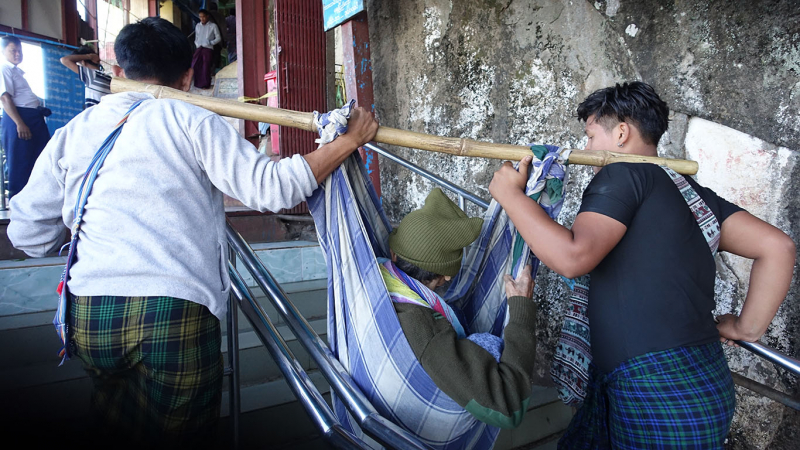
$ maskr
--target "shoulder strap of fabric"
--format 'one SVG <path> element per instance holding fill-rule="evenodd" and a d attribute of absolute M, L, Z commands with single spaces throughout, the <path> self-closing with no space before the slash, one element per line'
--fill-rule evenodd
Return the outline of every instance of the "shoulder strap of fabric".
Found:
<path fill-rule="evenodd" d="M 144 100 L 140 100 L 133 104 L 103 143 L 95 154 L 88 167 L 81 183 L 73 213 L 73 220 L 71 228 L 71 241 L 64 246 L 69 248 L 66 264 L 57 289 L 59 299 L 57 311 L 53 322 L 63 345 L 58 354 L 63 358 L 59 366 L 70 357 L 67 344 L 68 338 L 67 316 L 68 310 L 68 300 L 69 294 L 67 286 L 70 268 L 74 262 L 77 243 L 80 233 L 80 228 L 87 200 L 100 169 L 109 153 L 113 147 L 123 127 L 130 115 Z"/>
<path fill-rule="evenodd" d="M 661 166 L 663 170 L 667 173 L 678 188 L 691 211 L 699 226 L 713 256 L 715 256 L 719 247 L 720 237 L 720 226 L 716 217 L 699 194 L 693 189 L 691 185 L 684 177 L 668 167 Z"/>

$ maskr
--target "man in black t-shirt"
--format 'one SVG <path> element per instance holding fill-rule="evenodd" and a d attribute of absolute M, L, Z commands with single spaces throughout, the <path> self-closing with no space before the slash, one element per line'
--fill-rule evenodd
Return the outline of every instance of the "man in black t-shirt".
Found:
<path fill-rule="evenodd" d="M 789 290 L 795 259 L 795 245 L 787 235 L 687 178 L 681 189 L 664 168 L 650 164 L 617 163 L 598 170 L 584 193 L 582 204 L 571 230 L 553 221 L 524 191 L 531 157 L 525 158 L 518 171 L 506 162 L 493 178 L 489 188 L 538 258 L 555 272 L 569 278 L 591 274 L 588 312 L 593 363 L 592 376 L 586 398 L 559 444 L 559 448 L 722 448 L 735 408 L 733 384 L 720 344 L 736 340 L 755 341 L 763 334 Z M 578 118 L 586 123 L 587 150 L 605 150 L 647 156 L 657 156 L 657 144 L 668 123 L 668 108 L 649 85 L 633 81 L 594 92 L 578 108 Z M 753 259 L 749 290 L 740 315 L 727 314 L 713 318 L 716 244 L 720 250 Z M 704 216 L 719 223 L 702 229 L 687 203 L 696 193 L 705 203 Z"/>

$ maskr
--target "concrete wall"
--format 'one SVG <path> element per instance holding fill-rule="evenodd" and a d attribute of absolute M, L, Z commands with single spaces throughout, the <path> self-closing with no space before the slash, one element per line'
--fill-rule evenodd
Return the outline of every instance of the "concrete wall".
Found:
<path fill-rule="evenodd" d="M 691 1 L 441 0 L 413 0 L 389 2 L 368 1 L 376 112 L 383 125 L 435 134 L 517 144 L 541 142 L 579 148 L 585 145 L 582 124 L 575 119 L 575 107 L 588 93 L 619 81 L 638 79 L 652 84 L 672 108 L 670 128 L 658 146 L 663 155 L 698 160 L 701 168 L 696 180 L 790 234 L 797 242 L 800 237 L 797 152 L 800 148 L 800 8 L 797 1 Z M 798 413 L 737 387 L 738 408 L 728 444 L 730 448 L 796 448 L 800 425 Z M 565 304 L 566 287 L 546 268 L 539 275 L 535 294 L 541 303 L 537 375 L 540 383 L 549 383 L 549 364 Z M 399 148 L 390 149 L 488 199 L 488 184 L 499 161 L 459 158 Z M 393 222 L 420 205 L 433 185 L 388 162 L 382 162 L 381 174 L 384 203 Z M 718 257 L 717 314 L 740 310 L 746 293 L 750 262 L 728 255 Z M 800 284 L 797 280 L 763 341 L 795 357 L 800 356 L 800 300 L 797 295 Z M 780 390 L 798 395 L 798 380 L 738 348 L 727 350 L 731 369 Z M 570 174 L 568 199 L 559 221 L 571 225 L 591 171 L 577 167 Z M 472 205 L 467 211 L 475 216 L 481 212 Z"/>

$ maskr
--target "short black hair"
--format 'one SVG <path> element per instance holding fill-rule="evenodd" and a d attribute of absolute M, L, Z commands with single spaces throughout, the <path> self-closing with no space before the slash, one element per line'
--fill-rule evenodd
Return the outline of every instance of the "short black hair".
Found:
<path fill-rule="evenodd" d="M 633 124 L 640 132 L 644 141 L 649 144 L 657 145 L 663 133 L 667 130 L 669 110 L 666 103 L 662 100 L 651 86 L 643 82 L 633 81 L 598 90 L 589 95 L 577 108 L 577 115 L 580 120 L 586 122 L 590 117 L 595 116 L 598 123 L 608 130 L 620 122 L 627 122 Z"/>
<path fill-rule="evenodd" d="M 163 19 L 155 17 L 150 17 L 133 24 L 126 25 L 117 36 L 114 48 L 118 64 L 124 71 L 127 78 L 135 80 L 148 79 L 155 79 L 164 85 L 170 86 L 177 82 L 186 72 L 190 68 L 193 54 L 190 42 L 175 25 Z"/>
<path fill-rule="evenodd" d="M 4 35 L 0 40 L 0 49 L 4 50 L 9 44 L 14 44 L 18 47 L 21 47 L 21 41 L 16 36 L 8 35 Z"/>
<path fill-rule="evenodd" d="M 395 266 L 411 277 L 423 283 L 427 283 L 441 276 L 441 275 L 422 269 L 398 256 L 395 262 L 394 261 Z"/>
<path fill-rule="evenodd" d="M 230 9 L 229 7 L 228 14 L 230 16 L 235 16 L 236 11 L 235 8 L 236 7 L 231 7 Z"/>
<path fill-rule="evenodd" d="M 201 14 L 205 14 L 209 16 L 211 16 L 209 11 L 205 9 L 201 9 L 198 11 L 198 15 Z"/>
<path fill-rule="evenodd" d="M 94 48 L 88 45 L 83 45 L 73 51 L 72 55 L 79 55 L 94 54 L 98 53 L 94 50 Z"/>

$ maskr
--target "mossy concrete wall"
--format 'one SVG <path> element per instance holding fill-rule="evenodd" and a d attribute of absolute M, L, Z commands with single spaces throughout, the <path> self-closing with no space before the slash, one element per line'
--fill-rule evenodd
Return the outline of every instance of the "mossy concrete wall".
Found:
<path fill-rule="evenodd" d="M 800 165 L 796 164 L 800 147 L 800 1 L 698 1 L 435 0 L 373 1 L 368 3 L 376 113 L 384 125 L 421 132 L 515 144 L 548 143 L 581 149 L 585 144 L 582 124 L 575 119 L 575 106 L 592 91 L 626 80 L 642 80 L 652 84 L 672 108 L 670 128 L 658 146 L 664 156 L 691 158 L 701 162 L 697 180 L 785 231 L 797 241 L 800 236 L 799 198 Z M 800 416 L 795 412 L 737 386 L 738 406 L 728 446 L 737 449 L 762 448 L 796 448 L 800 435 Z M 537 381 L 549 384 L 549 364 L 565 306 L 566 288 L 553 273 L 544 268 L 537 279 L 536 295 L 540 305 Z M 499 161 L 452 157 L 394 147 L 389 149 L 488 199 L 488 185 Z M 381 170 L 384 206 L 394 222 L 421 205 L 433 185 L 384 159 Z M 718 258 L 717 313 L 740 311 L 746 293 L 750 262 L 724 254 Z M 796 281 L 763 341 L 788 354 L 799 357 L 800 282 Z M 726 350 L 732 370 L 796 396 L 799 387 L 796 378 L 740 349 Z M 559 221 L 570 226 L 578 209 L 581 193 L 592 176 L 590 169 L 575 167 L 570 174 L 568 198 Z M 482 212 L 472 204 L 467 212 L 477 216 Z"/>

